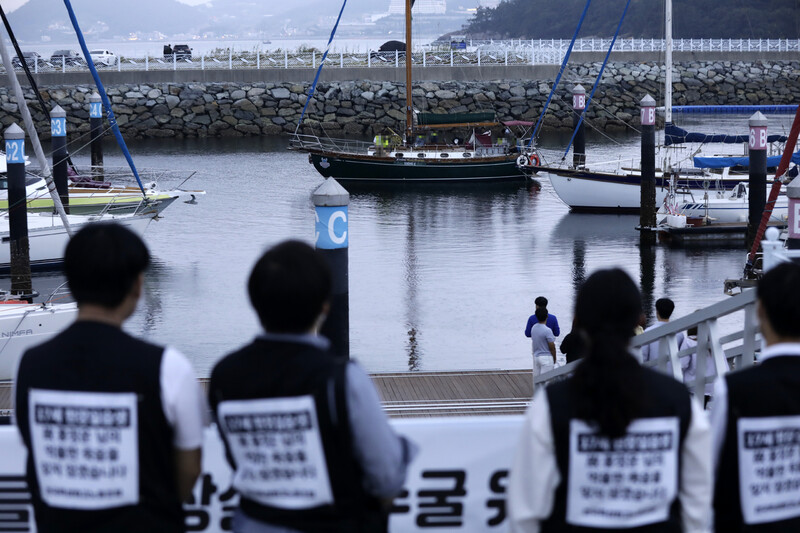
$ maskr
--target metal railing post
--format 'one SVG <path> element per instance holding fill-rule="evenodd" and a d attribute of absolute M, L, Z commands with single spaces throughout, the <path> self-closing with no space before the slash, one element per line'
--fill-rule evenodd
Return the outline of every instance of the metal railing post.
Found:
<path fill-rule="evenodd" d="M 232 47 L 230 47 L 229 50 L 229 70 L 232 70 Z"/>
<path fill-rule="evenodd" d="M 287 69 L 288 69 L 288 49 L 284 51 L 284 68 Z"/>
<path fill-rule="evenodd" d="M 65 73 L 65 67 L 66 65 L 65 56 L 62 56 L 62 74 Z"/>
<path fill-rule="evenodd" d="M 174 71 L 177 70 L 177 54 L 175 53 L 173 53 L 173 69 Z"/>
<path fill-rule="evenodd" d="M 454 63 L 454 52 L 451 48 L 450 53 L 450 66 L 453 67 Z"/>
<path fill-rule="evenodd" d="M 398 68 L 399 66 L 399 51 L 395 50 L 395 67 Z"/>
<path fill-rule="evenodd" d="M 481 65 L 481 51 L 482 50 L 478 49 L 477 54 L 477 61 L 479 68 Z"/>
<path fill-rule="evenodd" d="M 205 56 L 204 51 L 201 55 L 201 70 L 204 70 L 204 64 Z"/>
<path fill-rule="evenodd" d="M 312 50 L 312 68 L 316 68 L 316 50 Z"/>
<path fill-rule="evenodd" d="M 344 67 L 343 56 L 343 52 L 340 52 L 340 68 L 342 68 Z"/>
<path fill-rule="evenodd" d="M 256 60 L 257 70 L 260 70 L 260 50 L 256 50 Z"/>
<path fill-rule="evenodd" d="M 423 50 L 423 67 L 426 67 L 426 52 L 427 51 Z"/>

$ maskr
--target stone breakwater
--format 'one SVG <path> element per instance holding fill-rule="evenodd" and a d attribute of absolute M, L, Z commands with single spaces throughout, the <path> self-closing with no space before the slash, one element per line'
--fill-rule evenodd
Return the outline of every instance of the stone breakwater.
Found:
<path fill-rule="evenodd" d="M 308 84 L 276 83 L 160 83 L 111 86 L 107 88 L 118 125 L 126 137 L 184 137 L 270 135 L 294 132 L 307 98 Z M 677 64 L 674 68 L 673 101 L 675 105 L 714 105 L 791 104 L 800 102 L 800 61 L 753 62 L 709 61 Z M 401 132 L 403 126 L 405 89 L 403 83 L 361 81 L 319 83 L 300 131 L 320 133 L 322 128 L 330 136 L 371 136 L 388 128 Z M 500 120 L 537 120 L 552 85 L 552 80 L 500 80 L 485 82 L 420 82 L 413 89 L 415 107 L 420 111 L 447 112 L 495 111 Z M 654 63 L 610 63 L 587 114 L 587 119 L 594 128 L 607 131 L 618 131 L 639 122 L 639 101 L 647 92 L 663 103 L 664 66 Z M 544 120 L 545 129 L 572 129 L 571 87 L 580 82 L 589 92 L 600 68 L 600 63 L 575 65 L 568 70 Z M 88 108 L 92 86 L 51 86 L 40 88 L 44 101 L 51 107 L 57 104 L 66 110 L 69 134 L 89 131 Z M 8 88 L 0 88 L 0 122 L 4 127 L 20 120 L 16 99 Z M 29 89 L 26 97 L 40 131 L 46 139 L 51 128 Z"/>

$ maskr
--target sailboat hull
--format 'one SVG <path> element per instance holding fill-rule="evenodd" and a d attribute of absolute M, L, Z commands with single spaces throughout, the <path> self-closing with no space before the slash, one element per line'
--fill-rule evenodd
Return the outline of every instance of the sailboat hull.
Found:
<path fill-rule="evenodd" d="M 324 177 L 331 177 L 343 182 L 351 181 L 370 182 L 451 182 L 525 180 L 527 176 L 516 166 L 516 154 L 500 157 L 463 160 L 416 160 L 369 156 L 345 156 L 338 154 L 311 152 L 308 157 L 316 170 Z"/>
<path fill-rule="evenodd" d="M 62 264 L 64 253 L 69 237 L 59 217 L 54 215 L 32 214 L 28 216 L 28 232 L 31 270 L 45 270 L 55 268 Z M 152 215 L 93 216 L 69 215 L 70 226 L 74 233 L 81 229 L 84 225 L 96 222 L 113 222 L 122 224 L 141 236 L 153 219 Z M 3 245 L 0 248 L 0 272 L 7 272 L 10 268 L 10 257 L 8 217 L 0 218 L 0 240 Z"/>
<path fill-rule="evenodd" d="M 557 174 L 550 168 L 549 179 L 557 196 L 575 212 L 636 212 L 640 211 L 641 186 L 641 177 L 637 174 L 603 174 L 580 170 L 560 170 Z M 706 180 L 702 177 L 694 178 L 683 178 L 678 179 L 677 200 L 683 202 L 694 202 L 701 201 L 705 193 L 704 185 L 708 184 L 708 190 L 714 192 L 721 189 L 730 190 L 741 180 L 729 179 Z M 668 179 L 656 177 L 656 205 L 662 204 L 668 192 Z"/>

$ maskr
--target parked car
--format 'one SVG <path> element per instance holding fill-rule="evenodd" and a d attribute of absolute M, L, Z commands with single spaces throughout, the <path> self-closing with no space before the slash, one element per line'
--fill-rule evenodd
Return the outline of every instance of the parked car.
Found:
<path fill-rule="evenodd" d="M 84 64 L 84 60 L 79 53 L 73 50 L 56 50 L 51 56 L 49 62 L 55 66 L 60 65 L 63 63 L 68 66 L 79 65 Z"/>
<path fill-rule="evenodd" d="M 89 51 L 90 56 L 96 65 L 114 66 L 117 64 L 118 58 L 113 52 L 103 49 L 97 49 Z"/>
<path fill-rule="evenodd" d="M 22 55 L 28 67 L 34 69 L 36 64 L 42 65 L 44 62 L 43 58 L 36 52 L 23 52 Z M 12 65 L 15 67 L 22 68 L 22 62 L 18 56 L 14 56 L 12 59 Z"/>
<path fill-rule="evenodd" d="M 185 59 L 192 59 L 192 48 L 185 44 L 178 44 L 173 47 L 173 53 L 178 60 Z"/>

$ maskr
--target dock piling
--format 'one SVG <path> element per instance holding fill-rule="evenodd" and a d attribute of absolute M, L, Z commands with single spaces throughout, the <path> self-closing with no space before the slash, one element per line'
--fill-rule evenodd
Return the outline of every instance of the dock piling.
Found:
<path fill-rule="evenodd" d="M 315 246 L 328 260 L 333 278 L 333 292 L 329 314 L 321 329 L 321 333 L 331 341 L 333 352 L 349 359 L 349 257 L 348 216 L 349 192 L 333 178 L 329 178 L 313 192 L 312 197 L 315 208 L 316 223 L 315 232 Z"/>
<path fill-rule="evenodd" d="M 4 136 L 7 168 L 8 192 L 9 233 L 11 281 L 11 293 L 21 299 L 32 301 L 33 292 L 29 257 L 29 245 L 27 221 L 27 203 L 25 180 L 25 132 L 15 123 L 6 129 Z"/>
<path fill-rule="evenodd" d="M 656 241 L 656 234 L 649 229 L 656 227 L 656 201 L 655 178 L 655 100 L 648 94 L 640 101 L 641 107 L 641 168 L 640 191 L 640 246 L 647 246 L 654 245 Z M 666 168 L 663 174 L 666 178 Z"/>
<path fill-rule="evenodd" d="M 766 201 L 767 146 L 767 128 L 768 120 L 761 112 L 757 112 L 749 118 L 749 195 L 749 211 L 746 247 L 750 249 L 755 239 L 765 207 Z"/>
<path fill-rule="evenodd" d="M 69 205 L 68 182 L 68 156 L 66 130 L 66 112 L 57 104 L 52 110 L 50 114 L 51 122 L 51 136 L 53 179 L 65 211 L 68 215 L 70 212 Z"/>
<path fill-rule="evenodd" d="M 787 187 L 787 194 L 789 205 L 788 231 L 787 248 L 796 250 L 800 248 L 800 179 L 795 178 Z"/>
<path fill-rule="evenodd" d="M 573 144 L 573 167 L 577 169 L 585 166 L 586 157 L 585 142 L 585 121 L 580 120 L 586 105 L 586 89 L 579 84 L 572 88 L 573 122 L 573 128 L 577 127 L 575 138 Z"/>
<path fill-rule="evenodd" d="M 90 128 L 91 150 L 91 163 L 92 179 L 96 181 L 104 181 L 103 166 L 103 151 L 102 147 L 103 129 L 103 122 L 102 101 L 100 96 L 97 92 L 93 92 L 89 99 L 90 103 Z"/>

